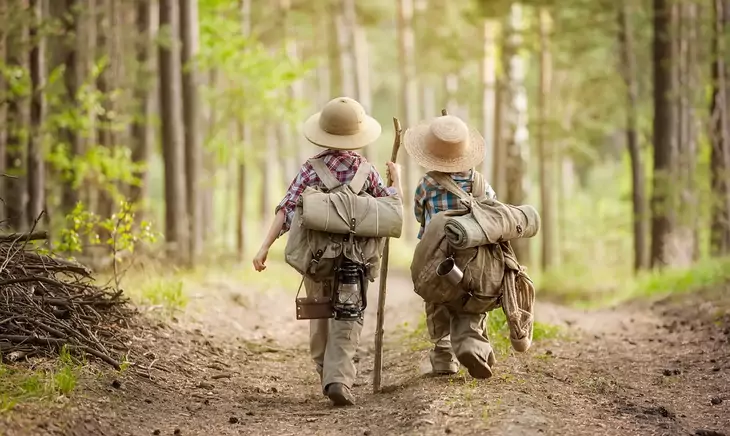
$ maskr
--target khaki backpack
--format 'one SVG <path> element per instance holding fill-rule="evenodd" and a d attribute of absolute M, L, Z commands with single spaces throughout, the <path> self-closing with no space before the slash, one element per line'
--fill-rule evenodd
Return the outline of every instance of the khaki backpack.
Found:
<path fill-rule="evenodd" d="M 373 282 L 378 276 L 385 237 L 399 237 L 402 229 L 402 200 L 397 196 L 374 198 L 362 189 L 372 168 L 369 163 L 363 162 L 349 183 L 339 183 L 321 159 L 309 159 L 310 163 L 322 182 L 324 189 L 307 186 L 298 201 L 285 250 L 285 261 L 301 274 L 317 282 L 331 278 L 342 256 L 364 267 L 366 278 Z"/>
<path fill-rule="evenodd" d="M 460 198 L 463 207 L 438 213 L 432 218 L 415 250 L 411 267 L 411 274 L 415 291 L 424 301 L 439 304 L 457 304 L 461 310 L 473 313 L 484 313 L 500 306 L 506 272 L 512 266 L 519 268 L 509 241 L 521 237 L 530 237 L 537 233 L 540 223 L 538 213 L 530 206 L 510 206 L 486 197 L 486 185 L 482 175 L 474 170 L 471 190 L 476 196 L 468 194 L 459 187 L 448 174 L 429 171 L 430 176 L 443 187 Z M 438 266 L 449 257 L 453 258 L 456 265 L 464 274 L 459 286 L 454 286 L 438 275 Z"/>

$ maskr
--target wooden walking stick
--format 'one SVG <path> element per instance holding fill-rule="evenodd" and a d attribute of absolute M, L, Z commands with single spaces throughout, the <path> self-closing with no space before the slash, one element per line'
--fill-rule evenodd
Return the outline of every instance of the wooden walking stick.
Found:
<path fill-rule="evenodd" d="M 375 352 L 373 378 L 373 393 L 380 392 L 382 367 L 384 313 L 385 307 L 387 277 L 388 271 L 389 249 L 389 244 L 390 238 L 386 238 L 381 263 L 377 318 L 375 337 Z M 399 120 L 394 117 L 393 120 L 395 134 L 391 158 L 391 162 L 396 163 L 397 159 L 397 155 L 401 144 L 402 129 Z M 388 173 L 388 187 L 393 184 L 392 174 Z"/>
<path fill-rule="evenodd" d="M 449 114 L 448 113 L 447 109 L 442 109 L 441 114 L 443 115 L 441 116 L 445 116 Z"/>

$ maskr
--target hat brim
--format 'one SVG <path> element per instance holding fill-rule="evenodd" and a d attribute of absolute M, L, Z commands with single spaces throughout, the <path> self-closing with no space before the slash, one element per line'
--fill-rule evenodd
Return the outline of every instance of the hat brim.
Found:
<path fill-rule="evenodd" d="M 476 129 L 469 127 L 469 149 L 462 155 L 452 159 L 446 159 L 434 156 L 427 151 L 424 147 L 424 140 L 429 131 L 431 120 L 423 121 L 417 125 L 406 130 L 403 140 L 407 152 L 419 165 L 429 170 L 450 173 L 462 172 L 470 170 L 483 162 L 485 158 L 485 141 L 483 137 Z"/>
<path fill-rule="evenodd" d="M 376 141 L 380 136 L 382 132 L 382 128 L 379 122 L 366 114 L 363 120 L 363 126 L 359 133 L 351 135 L 334 135 L 326 132 L 320 128 L 319 122 L 321 111 L 307 118 L 303 126 L 303 133 L 306 139 L 315 145 L 324 148 L 346 150 L 353 150 L 362 148 Z"/>

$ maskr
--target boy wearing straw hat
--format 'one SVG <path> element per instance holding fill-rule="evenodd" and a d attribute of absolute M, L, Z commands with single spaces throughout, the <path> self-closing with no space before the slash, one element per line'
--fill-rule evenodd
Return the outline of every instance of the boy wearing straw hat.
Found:
<path fill-rule="evenodd" d="M 433 176 L 433 171 L 450 177 L 461 189 L 475 197 L 485 194 L 486 198 L 495 199 L 496 195 L 491 186 L 485 184 L 486 193 L 472 193 L 476 166 L 483 161 L 485 153 L 485 141 L 477 130 L 469 127 L 457 116 L 445 115 L 409 128 L 404 135 L 404 147 L 418 164 L 430 171 L 421 180 L 414 193 L 415 206 L 414 210 L 416 218 L 421 225 L 418 235 L 419 241 L 432 217 L 440 212 L 463 208 L 459 197 L 438 182 Z M 485 332 L 487 313 L 467 313 L 452 305 L 425 303 L 429 336 L 435 347 L 430 354 L 433 374 L 455 374 L 459 368 L 459 363 L 463 364 L 474 378 L 487 378 L 492 376 L 491 367 L 494 362 L 494 353 Z"/>
<path fill-rule="evenodd" d="M 291 183 L 283 199 L 276 208 L 276 215 L 258 253 L 252 261 L 256 271 L 264 271 L 269 250 L 274 241 L 290 229 L 298 200 L 306 187 L 324 187 L 325 183 L 319 175 L 323 171 L 329 171 L 339 183 L 346 184 L 352 181 L 360 166 L 367 162 L 365 158 L 356 151 L 374 142 L 381 135 L 381 127 L 377 120 L 367 115 L 360 103 L 348 97 L 338 97 L 327 103 L 320 112 L 313 115 L 304 123 L 303 132 L 307 140 L 316 145 L 326 149 L 303 164 Z M 310 352 L 320 376 L 324 394 L 337 406 L 354 405 L 351 389 L 355 379 L 356 368 L 353 360 L 358 346 L 364 320 L 337 320 L 331 319 L 310 319 Z M 374 197 L 385 197 L 400 193 L 400 166 L 388 161 L 388 166 L 395 188 L 388 187 L 373 166 L 363 186 L 363 190 Z M 305 278 L 304 285 L 308 296 L 322 296 L 325 292 L 325 284 Z M 316 160 L 317 169 L 311 164 Z"/>

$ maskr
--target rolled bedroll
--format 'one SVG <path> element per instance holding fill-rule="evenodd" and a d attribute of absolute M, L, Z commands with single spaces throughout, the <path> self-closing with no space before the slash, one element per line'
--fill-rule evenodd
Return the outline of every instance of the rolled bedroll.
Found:
<path fill-rule="evenodd" d="M 529 205 L 515 206 L 504 204 L 493 200 L 473 206 L 471 213 L 448 218 L 444 225 L 445 236 L 450 245 L 457 249 L 463 249 L 536 236 L 539 230 L 541 222 L 539 214 L 535 208 Z"/>

